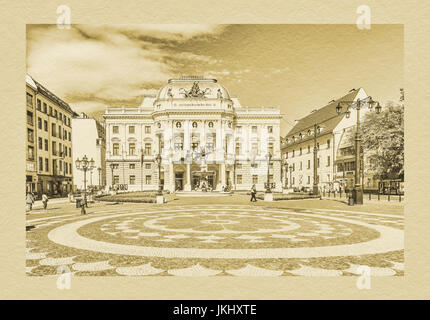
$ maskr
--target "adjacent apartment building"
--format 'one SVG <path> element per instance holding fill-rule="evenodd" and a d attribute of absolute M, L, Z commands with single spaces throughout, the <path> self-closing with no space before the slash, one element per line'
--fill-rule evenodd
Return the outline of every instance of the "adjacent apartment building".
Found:
<path fill-rule="evenodd" d="M 238 190 L 249 190 L 254 183 L 259 190 L 264 190 L 267 178 L 276 190 L 281 191 L 280 121 L 282 116 L 278 107 L 245 107 L 216 80 L 197 76 L 184 76 L 177 79 L 171 79 L 153 96 L 145 96 L 141 105 L 136 108 L 107 108 L 104 115 L 106 123 L 106 151 L 107 185 L 128 190 L 155 190 L 161 184 L 166 191 L 184 191 L 201 190 L 203 185 L 211 189 L 220 191 L 227 187 Z M 160 177 L 157 171 L 160 165 Z"/>
<path fill-rule="evenodd" d="M 32 192 L 36 194 L 40 197 L 43 192 L 50 196 L 66 196 L 72 189 L 73 164 L 72 159 L 72 118 L 75 114 L 69 105 L 27 74 L 26 79 L 26 128 L 27 132 L 26 151 L 26 188 L 27 192 Z"/>
<path fill-rule="evenodd" d="M 313 169 L 314 129 L 317 125 L 317 137 L 316 141 L 317 153 L 317 176 L 318 186 L 321 191 L 343 188 L 350 188 L 354 185 L 355 153 L 353 136 L 357 119 L 354 110 L 350 113 L 350 118 L 346 117 L 346 107 L 339 116 L 335 108 L 339 101 L 354 101 L 368 97 L 363 88 L 350 90 L 348 94 L 330 102 L 323 107 L 315 110 L 305 117 L 297 121 L 293 127 L 282 141 L 281 146 L 283 157 L 285 162 L 284 181 L 285 186 L 291 188 L 311 190 L 313 185 Z M 377 184 L 371 171 L 361 170 L 362 176 L 364 186 Z M 361 169 L 367 160 L 361 150 Z M 360 118 L 362 121 L 368 109 L 361 108 Z M 367 176 L 363 177 L 363 171 Z"/>
<path fill-rule="evenodd" d="M 72 118 L 72 125 L 73 129 L 72 134 L 73 151 L 72 149 L 73 159 L 73 164 L 79 158 L 81 161 L 84 156 L 95 161 L 95 167 L 87 172 L 86 177 L 86 186 L 91 187 L 103 188 L 106 184 L 106 175 L 105 156 L 106 152 L 105 145 L 105 129 L 104 124 L 94 119 L 89 117 L 84 112 L 79 115 Z M 84 172 L 80 170 L 75 170 L 73 176 L 73 182 L 74 188 L 80 190 L 84 189 Z"/>

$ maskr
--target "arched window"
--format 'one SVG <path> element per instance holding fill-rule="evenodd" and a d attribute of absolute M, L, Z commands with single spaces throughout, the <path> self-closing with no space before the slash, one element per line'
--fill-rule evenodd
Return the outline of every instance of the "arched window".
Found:
<path fill-rule="evenodd" d="M 214 125 L 213 122 L 209 122 L 208 125 L 209 128 L 213 128 Z"/>
<path fill-rule="evenodd" d="M 197 128 L 198 126 L 197 122 L 193 122 L 192 125 L 193 128 Z"/>
<path fill-rule="evenodd" d="M 181 126 L 181 122 L 176 122 L 176 128 L 181 128 L 182 124 Z"/>

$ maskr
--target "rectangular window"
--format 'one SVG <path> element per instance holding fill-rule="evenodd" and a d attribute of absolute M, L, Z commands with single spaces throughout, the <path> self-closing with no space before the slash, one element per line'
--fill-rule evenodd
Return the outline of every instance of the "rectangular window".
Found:
<path fill-rule="evenodd" d="M 33 123 L 33 113 L 29 111 L 27 111 L 27 124 L 31 125 L 32 127 Z"/>
<path fill-rule="evenodd" d="M 113 155 L 119 155 L 119 143 L 113 143 Z"/>
<path fill-rule="evenodd" d="M 151 183 L 151 175 L 146 175 L 145 178 L 145 184 L 150 185 Z"/>
<path fill-rule="evenodd" d="M 58 119 L 58 115 L 57 110 L 54 110 L 54 117 Z"/>
<path fill-rule="evenodd" d="M 295 155 L 295 150 L 292 150 L 292 157 L 296 156 Z"/>
<path fill-rule="evenodd" d="M 59 116 L 60 121 L 64 122 L 63 121 L 63 115 L 60 111 Z"/>
<path fill-rule="evenodd" d="M 37 99 L 37 110 L 42 111 L 41 108 L 41 103 L 40 99 Z"/>
<path fill-rule="evenodd" d="M 61 140 L 62 136 L 62 130 L 61 126 L 58 126 L 58 136 Z"/>
<path fill-rule="evenodd" d="M 129 155 L 135 155 L 135 143 L 130 143 L 129 146 Z"/>
<path fill-rule="evenodd" d="M 47 104 L 45 103 L 43 103 L 43 112 L 46 113 L 47 113 Z"/>
<path fill-rule="evenodd" d="M 53 116 L 53 111 L 52 106 L 49 106 L 49 115 L 52 116 Z"/>
<path fill-rule="evenodd" d="M 310 165 L 311 161 L 309 160 L 308 159 L 307 169 L 310 169 Z"/>
<path fill-rule="evenodd" d="M 39 157 L 39 171 L 43 171 L 43 158 L 41 157 Z"/>
<path fill-rule="evenodd" d="M 34 148 L 31 146 L 29 146 L 28 149 L 28 158 L 29 160 L 33 160 L 34 158 Z"/>
<path fill-rule="evenodd" d="M 144 155 L 148 156 L 151 155 L 151 143 L 145 143 L 145 148 Z M 176 145 L 175 143 L 175 147 L 176 149 Z"/>
<path fill-rule="evenodd" d="M 69 132 L 68 135 L 68 140 L 71 141 L 71 132 Z"/>
<path fill-rule="evenodd" d="M 42 120 L 39 116 L 38 118 L 38 128 L 41 129 L 42 129 Z"/>
<path fill-rule="evenodd" d="M 310 152 L 310 145 L 308 145 L 308 155 Z"/>
<path fill-rule="evenodd" d="M 252 178 L 252 183 L 254 184 L 258 184 L 258 175 L 253 175 Z"/>
<path fill-rule="evenodd" d="M 129 164 L 129 169 L 135 169 L 135 164 Z"/>
<path fill-rule="evenodd" d="M 330 141 L 332 140 L 327 140 L 327 149 L 330 149 Z"/>
<path fill-rule="evenodd" d="M 307 184 L 310 184 L 310 176 L 307 176 Z"/>
<path fill-rule="evenodd" d="M 38 137 L 38 148 L 41 150 L 43 147 L 43 139 L 40 137 Z"/>
<path fill-rule="evenodd" d="M 46 159 L 45 157 L 45 171 L 49 172 L 47 171 L 49 171 L 49 159 Z"/>
<path fill-rule="evenodd" d="M 118 134 L 119 132 L 119 127 L 117 126 L 113 126 L 113 134 Z"/>
<path fill-rule="evenodd" d="M 114 177 L 114 182 L 115 186 L 117 184 L 119 184 L 119 177 L 120 176 L 116 175 Z"/>
<path fill-rule="evenodd" d="M 53 137 L 56 137 L 56 127 L 55 123 L 52 123 L 51 126 L 52 126 L 51 131 L 51 133 Z"/>
<path fill-rule="evenodd" d="M 30 93 L 26 93 L 26 97 L 27 105 L 32 106 L 33 106 L 33 97 Z"/>
<path fill-rule="evenodd" d="M 135 126 L 129 126 L 129 132 L 130 134 L 134 134 L 135 132 Z"/>
<path fill-rule="evenodd" d="M 57 154 L 56 149 L 56 142 L 54 141 L 52 141 L 52 154 L 55 155 Z"/>
<path fill-rule="evenodd" d="M 135 183 L 135 176 L 133 175 L 132 174 L 129 178 L 129 183 L 130 185 L 134 185 Z"/>
<path fill-rule="evenodd" d="M 150 163 L 146 163 L 145 165 L 145 169 L 151 169 L 151 164 Z"/>
<path fill-rule="evenodd" d="M 47 139 L 45 139 L 44 142 L 45 147 L 45 151 L 48 151 L 49 147 L 49 144 Z"/>
<path fill-rule="evenodd" d="M 48 124 L 47 120 L 44 120 L 44 131 L 48 132 Z"/>
<path fill-rule="evenodd" d="M 268 126 L 268 133 L 273 133 L 273 126 Z"/>
<path fill-rule="evenodd" d="M 330 156 L 327 156 L 327 167 L 331 166 L 330 165 Z"/>
<path fill-rule="evenodd" d="M 61 168 L 64 167 L 62 165 L 63 163 L 61 159 L 59 162 L 59 170 L 60 172 L 64 169 Z"/>
<path fill-rule="evenodd" d="M 29 142 L 33 143 L 34 141 L 34 134 L 32 129 L 28 129 L 28 142 Z"/>
<path fill-rule="evenodd" d="M 242 175 L 237 175 L 237 182 L 235 183 L 239 184 L 242 184 Z"/>
<path fill-rule="evenodd" d="M 146 134 L 150 134 L 151 132 L 151 127 L 149 126 L 145 126 L 145 132 Z"/>

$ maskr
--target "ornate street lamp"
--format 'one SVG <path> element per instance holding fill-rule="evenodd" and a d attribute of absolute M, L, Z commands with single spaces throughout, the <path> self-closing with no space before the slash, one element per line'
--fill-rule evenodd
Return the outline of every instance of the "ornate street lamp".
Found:
<path fill-rule="evenodd" d="M 380 106 L 379 102 L 373 100 L 372 97 L 369 96 L 363 99 L 358 99 L 355 101 L 340 101 L 336 108 L 337 113 L 341 114 L 343 105 L 346 105 L 347 107 L 345 114 L 346 118 L 349 118 L 351 113 L 350 109 L 352 108 L 357 110 L 356 128 L 355 135 L 355 183 L 352 192 L 352 196 L 354 200 L 354 204 L 363 204 L 363 194 L 362 185 L 360 179 L 360 162 L 361 144 L 360 121 L 360 108 L 367 106 L 371 111 L 374 106 L 377 114 L 381 112 L 382 107 Z"/>
<path fill-rule="evenodd" d="M 161 175 L 161 166 L 162 158 L 160 153 L 158 153 L 155 160 L 158 166 L 158 190 L 157 194 L 158 196 L 162 196 L 162 192 Z"/>
<path fill-rule="evenodd" d="M 318 158 L 317 151 L 318 153 L 317 140 L 317 136 L 319 132 L 320 128 L 318 124 L 314 124 L 314 139 L 313 158 L 313 187 L 312 194 L 317 195 L 319 194 L 318 182 L 317 167 Z"/>
<path fill-rule="evenodd" d="M 95 166 L 95 161 L 91 158 L 92 159 L 88 161 L 88 159 L 86 155 L 85 154 L 81 161 L 79 158 L 75 161 L 76 167 L 79 171 L 80 170 L 84 172 L 84 200 L 82 205 L 81 206 L 81 213 L 86 215 L 85 206 L 88 207 L 87 203 L 86 190 L 86 172 L 89 170 L 91 173 Z"/>

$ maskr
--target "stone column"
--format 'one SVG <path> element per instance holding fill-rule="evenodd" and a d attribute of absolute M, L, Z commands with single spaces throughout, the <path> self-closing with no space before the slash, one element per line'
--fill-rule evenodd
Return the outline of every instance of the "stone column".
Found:
<path fill-rule="evenodd" d="M 186 183 L 184 187 L 184 190 L 187 191 L 191 191 L 191 178 L 190 165 L 188 162 L 186 165 Z"/>

